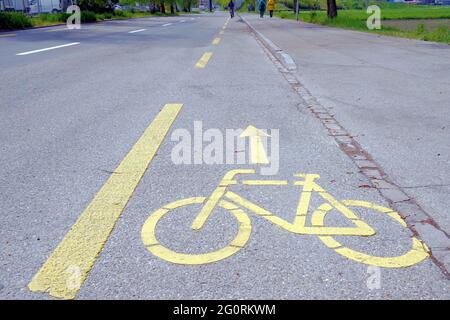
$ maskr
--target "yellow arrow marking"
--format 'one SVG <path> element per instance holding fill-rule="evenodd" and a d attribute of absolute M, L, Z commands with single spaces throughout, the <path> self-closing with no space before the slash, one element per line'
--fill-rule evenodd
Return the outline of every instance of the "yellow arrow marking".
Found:
<path fill-rule="evenodd" d="M 78 219 L 52 254 L 33 278 L 28 286 L 31 291 L 47 292 L 54 297 L 68 299 L 73 299 L 85 280 L 120 216 L 137 186 L 182 107 L 182 104 L 167 104 L 160 112 L 122 161 Z"/>
<path fill-rule="evenodd" d="M 269 135 L 253 126 L 249 125 L 240 136 L 241 138 L 248 137 L 250 141 L 250 145 L 251 157 L 250 162 L 254 164 L 267 164 L 269 163 L 264 146 L 262 142 L 262 137 L 269 137 Z"/>

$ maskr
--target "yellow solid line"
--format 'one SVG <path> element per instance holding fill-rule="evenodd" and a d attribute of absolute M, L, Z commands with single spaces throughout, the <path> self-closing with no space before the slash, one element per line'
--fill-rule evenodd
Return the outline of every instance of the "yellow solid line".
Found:
<path fill-rule="evenodd" d="M 52 254 L 33 278 L 28 286 L 31 291 L 48 292 L 53 297 L 69 299 L 74 298 L 90 271 L 122 212 L 157 151 L 159 147 L 181 109 L 183 104 L 166 104 L 125 157 L 113 173 L 81 215 Z"/>
<path fill-rule="evenodd" d="M 202 55 L 202 56 L 196 64 L 195 67 L 198 68 L 205 68 L 212 55 L 212 52 L 207 52 Z"/>
<path fill-rule="evenodd" d="M 13 37 L 17 35 L 18 34 L 0 34 L 0 37 Z"/>
<path fill-rule="evenodd" d="M 218 45 L 219 44 L 221 39 L 217 37 L 218 38 L 215 38 L 212 42 L 213 45 Z"/>

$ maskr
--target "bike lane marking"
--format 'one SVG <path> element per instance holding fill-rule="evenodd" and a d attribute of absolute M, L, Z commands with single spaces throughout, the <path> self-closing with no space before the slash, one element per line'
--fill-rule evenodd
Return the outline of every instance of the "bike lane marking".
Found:
<path fill-rule="evenodd" d="M 222 30 L 225 30 L 226 29 L 228 25 L 229 19 L 227 19 L 222 28 Z"/>
<path fill-rule="evenodd" d="M 205 52 L 196 64 L 195 67 L 198 68 L 205 68 L 207 64 L 212 56 L 212 52 Z"/>
<path fill-rule="evenodd" d="M 250 124 L 240 135 L 241 138 L 249 137 L 251 158 L 250 163 L 257 164 L 268 164 L 269 162 L 262 140 L 263 137 L 270 137 L 270 135 L 266 134 L 264 131 L 260 130 Z"/>
<path fill-rule="evenodd" d="M 182 108 L 183 104 L 166 104 L 147 128 L 87 207 L 31 281 L 28 286 L 31 291 L 47 292 L 54 297 L 68 299 L 73 299 L 83 284 L 114 227 L 118 219 L 123 211 L 173 123 Z"/>
<path fill-rule="evenodd" d="M 399 256 L 376 256 L 357 251 L 346 247 L 334 239 L 332 236 L 372 236 L 377 232 L 358 217 L 349 207 L 353 206 L 371 209 L 387 215 L 406 229 L 407 226 L 398 213 L 389 208 L 365 201 L 353 200 L 345 200 L 339 201 L 313 181 L 321 176 L 317 174 L 293 174 L 298 178 L 304 178 L 304 181 L 295 181 L 292 185 L 303 186 L 298 204 L 296 215 L 294 221 L 290 222 L 279 217 L 258 205 L 247 200 L 232 191 L 227 191 L 228 187 L 237 183 L 235 178 L 236 174 L 254 173 L 254 170 L 231 170 L 223 178 L 213 193 L 208 197 L 199 197 L 183 199 L 167 204 L 150 215 L 144 224 L 141 231 L 141 237 L 145 247 L 155 256 L 172 263 L 190 265 L 213 263 L 227 258 L 236 253 L 246 245 L 251 234 L 252 224 L 248 214 L 252 212 L 293 234 L 317 235 L 322 242 L 337 253 L 351 260 L 364 264 L 387 268 L 405 268 L 416 264 L 426 259 L 429 255 L 427 246 L 414 236 L 411 240 L 411 248 L 405 253 Z M 213 209 L 217 206 L 229 211 L 238 220 L 239 228 L 237 236 L 228 246 L 213 252 L 196 254 L 176 252 L 161 244 L 156 237 L 156 230 L 158 221 L 172 210 L 192 204 L 204 204 L 191 226 L 192 230 L 200 230 L 210 215 Z M 353 223 L 354 227 L 328 227 L 324 225 L 325 215 L 334 208 L 340 212 L 343 216 Z M 242 185 L 271 186 L 283 186 L 288 185 L 288 180 L 243 180 Z M 325 202 L 308 215 L 312 192 L 318 193 Z M 307 216 L 311 216 L 311 226 L 307 226 L 306 220 Z"/>

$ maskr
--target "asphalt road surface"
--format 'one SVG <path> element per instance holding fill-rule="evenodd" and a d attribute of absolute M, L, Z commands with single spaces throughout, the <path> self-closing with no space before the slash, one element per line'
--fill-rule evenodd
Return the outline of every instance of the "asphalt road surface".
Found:
<path fill-rule="evenodd" d="M 328 298 L 345 299 L 449 299 L 450 115 L 450 47 L 412 40 L 389 38 L 274 19 L 259 19 L 249 14 L 229 20 L 226 13 L 219 13 L 116 21 L 82 25 L 82 30 L 67 30 L 62 26 L 0 34 L 0 66 L 2 83 L 0 87 L 0 299 L 306 299 Z M 236 175 L 224 176 L 233 169 Z"/>

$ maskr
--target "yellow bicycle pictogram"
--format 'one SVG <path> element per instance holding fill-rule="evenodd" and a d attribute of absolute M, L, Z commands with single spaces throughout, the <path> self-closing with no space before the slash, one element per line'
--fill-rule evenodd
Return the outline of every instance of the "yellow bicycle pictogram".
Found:
<path fill-rule="evenodd" d="M 158 257 L 171 263 L 193 265 L 205 264 L 219 261 L 227 258 L 236 253 L 244 247 L 251 235 L 252 226 L 250 218 L 245 210 L 255 214 L 290 232 L 301 235 L 317 235 L 324 244 L 338 253 L 352 260 L 365 264 L 388 268 L 398 268 L 411 266 L 425 260 L 429 255 L 428 250 L 425 244 L 415 237 L 411 237 L 411 246 L 408 252 L 400 256 L 388 257 L 375 256 L 353 250 L 344 246 L 332 237 L 335 236 L 354 236 L 369 237 L 374 235 L 376 231 L 359 217 L 349 207 L 360 207 L 370 209 L 386 215 L 406 229 L 406 224 L 398 213 L 389 208 L 365 201 L 353 200 L 338 200 L 324 190 L 315 180 L 321 177 L 317 174 L 294 174 L 294 185 L 302 187 L 294 221 L 288 222 L 256 204 L 245 199 L 233 192 L 228 190 L 230 186 L 239 184 L 236 176 L 246 174 L 256 174 L 254 169 L 239 169 L 229 171 L 209 197 L 196 197 L 179 200 L 166 205 L 152 213 L 143 225 L 141 236 L 144 244 L 151 253 Z M 195 204 L 203 204 L 202 208 L 190 227 L 194 230 L 200 230 L 216 206 L 223 208 L 236 218 L 239 224 L 239 229 L 234 239 L 224 248 L 209 253 L 193 254 L 187 254 L 174 251 L 162 245 L 156 237 L 156 230 L 158 222 L 166 215 L 174 209 Z M 353 227 L 332 227 L 324 225 L 325 217 L 333 208 L 353 223 Z M 290 184 L 287 180 L 242 180 L 243 185 L 277 185 L 281 186 Z M 311 226 L 306 226 L 312 193 L 317 193 L 325 202 L 311 213 Z"/>

